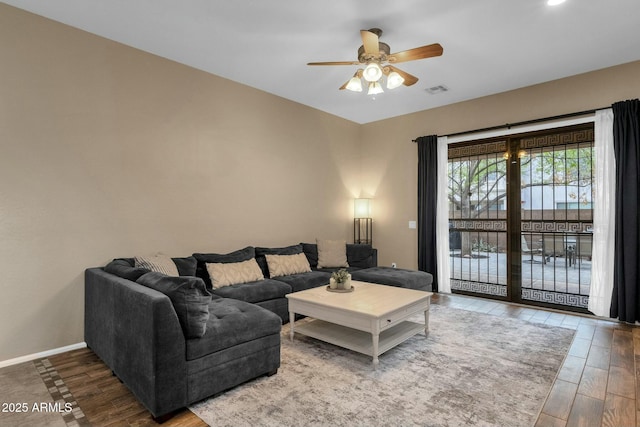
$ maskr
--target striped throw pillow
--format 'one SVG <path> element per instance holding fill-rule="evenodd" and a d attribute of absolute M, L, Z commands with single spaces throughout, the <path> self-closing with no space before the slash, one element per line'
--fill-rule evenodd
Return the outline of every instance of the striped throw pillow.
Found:
<path fill-rule="evenodd" d="M 135 267 L 144 268 L 154 272 L 162 273 L 168 276 L 179 276 L 179 272 L 175 263 L 169 256 L 160 254 L 149 256 L 134 257 Z"/>

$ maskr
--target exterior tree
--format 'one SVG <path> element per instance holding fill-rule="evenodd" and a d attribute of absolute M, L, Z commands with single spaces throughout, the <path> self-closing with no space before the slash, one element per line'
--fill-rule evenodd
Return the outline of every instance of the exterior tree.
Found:
<path fill-rule="evenodd" d="M 486 218 L 489 209 L 498 209 L 502 202 L 507 196 L 507 160 L 497 153 L 490 156 L 456 159 L 451 159 L 448 164 L 449 188 L 448 197 L 451 210 L 455 212 L 456 218 L 469 219 Z M 586 193 L 591 189 L 593 164 L 592 150 L 590 146 L 576 148 L 540 151 L 520 159 L 522 171 L 528 171 L 522 175 L 521 189 L 553 185 L 581 189 L 577 194 L 569 191 L 568 196 L 580 203 L 586 203 L 592 198 Z M 461 232 L 461 256 L 471 256 L 474 243 L 468 232 Z"/>

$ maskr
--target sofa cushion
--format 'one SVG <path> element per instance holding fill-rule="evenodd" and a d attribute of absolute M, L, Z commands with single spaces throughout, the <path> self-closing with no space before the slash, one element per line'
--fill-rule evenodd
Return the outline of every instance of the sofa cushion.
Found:
<path fill-rule="evenodd" d="M 317 239 L 318 255 L 318 268 L 349 267 L 347 260 L 346 249 L 346 242 L 343 240 L 325 240 Z"/>
<path fill-rule="evenodd" d="M 313 243 L 301 243 L 302 248 L 304 253 L 307 258 L 312 269 L 316 269 L 317 267 L 318 257 L 317 244 Z"/>
<path fill-rule="evenodd" d="M 214 253 L 198 253 L 192 254 L 198 262 L 221 263 L 229 263 L 245 261 L 249 259 L 255 258 L 255 248 L 251 246 L 246 247 L 229 253 L 224 254 Z"/>
<path fill-rule="evenodd" d="M 372 267 L 374 268 L 365 269 L 352 272 L 352 280 L 362 281 L 411 289 L 430 291 L 432 288 L 433 276 L 429 273 L 421 271 L 384 267 Z"/>
<path fill-rule="evenodd" d="M 301 252 L 294 255 L 275 255 L 269 254 L 265 255 L 268 267 L 270 277 L 275 277 L 295 274 L 309 272 L 312 270 L 304 253 Z"/>
<path fill-rule="evenodd" d="M 138 268 L 144 268 L 153 272 L 156 272 L 164 274 L 168 276 L 180 276 L 175 262 L 168 256 L 163 254 L 155 254 L 157 255 L 139 256 L 134 257 L 134 266 Z"/>
<path fill-rule="evenodd" d="M 253 258 L 245 261 L 229 263 L 205 263 L 212 286 L 215 289 L 231 285 L 258 281 L 264 279 L 262 272 L 255 259 Z"/>
<path fill-rule="evenodd" d="M 369 268 L 377 266 L 373 260 L 373 252 L 374 250 L 370 244 L 347 244 L 347 259 L 350 267 L 365 268 Z"/>
<path fill-rule="evenodd" d="M 126 259 L 115 259 L 108 263 L 104 268 L 106 272 L 128 280 L 135 281 L 141 276 L 149 272 L 149 270 L 142 268 L 137 268 L 132 265 L 132 259 L 130 263 L 130 261 Z"/>
<path fill-rule="evenodd" d="M 291 287 L 287 284 L 280 281 L 268 279 L 258 281 L 227 286 L 217 289 L 213 289 L 212 294 L 225 298 L 231 298 L 252 303 L 256 303 L 274 299 L 283 298 L 291 292 Z"/>
<path fill-rule="evenodd" d="M 279 316 L 254 304 L 232 299 L 222 298 L 210 301 L 209 308 L 210 315 L 206 327 L 206 332 L 202 338 L 187 340 L 187 360 L 192 360 L 247 342 L 267 336 L 280 333 L 282 321 Z"/>
<path fill-rule="evenodd" d="M 352 273 L 350 272 L 361 270 L 360 268 L 354 267 L 346 267 L 348 268 L 340 267 L 335 267 L 331 268 L 316 268 L 314 271 L 326 272 L 332 274 L 330 273 L 336 272 L 340 270 L 347 270 L 347 272 Z"/>
<path fill-rule="evenodd" d="M 206 267 L 206 263 L 233 263 L 246 261 L 255 257 L 255 247 L 250 246 L 226 254 L 210 253 L 194 253 L 193 256 L 197 261 L 196 276 L 203 279 L 208 288 L 212 289 L 212 284 Z"/>
<path fill-rule="evenodd" d="M 292 291 L 296 292 L 312 288 L 329 284 L 331 274 L 326 272 L 316 271 L 311 271 L 311 272 L 296 274 L 295 275 L 281 276 L 273 279 L 284 282 L 291 286 Z"/>
<path fill-rule="evenodd" d="M 168 296 L 173 305 L 186 338 L 197 338 L 201 337 L 205 334 L 209 317 L 209 311 L 208 306 L 212 299 L 212 295 L 208 291 L 203 281 L 197 277 L 183 276 L 175 277 L 169 276 L 156 272 L 149 272 L 138 278 L 136 282 L 142 285 L 156 290 Z"/>
<path fill-rule="evenodd" d="M 192 256 L 187 257 L 180 257 L 182 258 L 174 257 L 172 259 L 175 264 L 178 270 L 180 276 L 196 276 L 197 260 Z"/>
<path fill-rule="evenodd" d="M 301 244 L 291 245 L 292 246 L 271 248 L 263 247 L 255 247 L 255 253 L 256 259 L 262 270 L 265 277 L 270 277 L 270 273 L 268 267 L 266 259 L 266 254 L 273 255 L 294 255 L 299 253 L 303 253 L 303 249 Z"/>
<path fill-rule="evenodd" d="M 369 244 L 346 244 L 347 261 L 349 265 L 349 270 L 368 268 L 377 266 L 377 258 L 375 254 L 376 250 Z M 300 243 L 312 269 L 318 269 L 318 248 L 316 243 Z M 322 269 L 328 271 L 336 271 L 340 268 L 345 268 L 343 267 L 335 267 Z"/>

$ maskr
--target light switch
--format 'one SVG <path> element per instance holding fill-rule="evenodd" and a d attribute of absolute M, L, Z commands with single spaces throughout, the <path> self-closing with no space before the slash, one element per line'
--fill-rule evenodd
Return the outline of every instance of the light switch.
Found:
<path fill-rule="evenodd" d="M 416 221 L 409 221 L 409 229 L 416 229 L 417 227 Z"/>

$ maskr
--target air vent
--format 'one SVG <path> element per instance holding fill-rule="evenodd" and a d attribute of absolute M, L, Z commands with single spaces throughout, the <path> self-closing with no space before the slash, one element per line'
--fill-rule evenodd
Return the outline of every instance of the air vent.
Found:
<path fill-rule="evenodd" d="M 443 85 L 437 85 L 426 89 L 426 92 L 430 94 L 430 95 L 434 95 L 445 92 L 449 90 L 448 87 L 447 87 Z"/>

